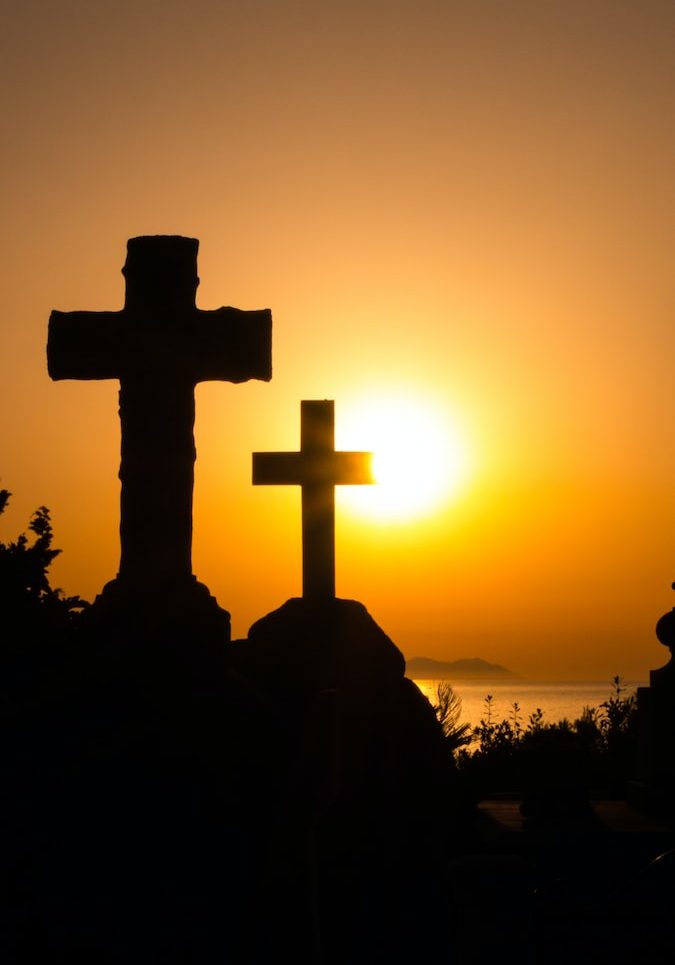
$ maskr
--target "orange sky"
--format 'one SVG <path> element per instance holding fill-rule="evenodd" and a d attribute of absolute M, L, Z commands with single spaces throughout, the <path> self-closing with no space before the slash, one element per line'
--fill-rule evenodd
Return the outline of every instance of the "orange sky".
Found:
<path fill-rule="evenodd" d="M 464 438 L 470 467 L 462 489 L 422 520 L 383 523 L 356 517 L 339 499 L 337 595 L 362 600 L 406 654 L 452 658 L 479 655 L 532 677 L 643 677 L 667 657 L 653 635 L 654 623 L 672 604 L 675 459 L 673 419 L 673 166 L 675 159 L 675 6 L 670 2 L 370 0 L 332 2 L 125 0 L 119 3 L 25 0 L 4 17 L 1 56 L 4 144 L 0 157 L 3 222 L 0 484 L 15 494 L 0 527 L 5 541 L 23 529 L 36 505 L 49 505 L 62 555 L 53 567 L 54 583 L 91 599 L 117 570 L 119 435 L 115 383 L 50 382 L 45 367 L 46 326 L 50 310 L 121 308 L 126 239 L 137 234 L 178 233 L 200 238 L 200 307 L 272 308 L 274 381 L 236 386 L 210 383 L 197 388 L 194 569 L 232 615 L 234 635 L 300 589 L 299 492 L 250 486 L 250 451 L 298 447 L 300 398 L 335 398 L 338 443 L 352 447 L 340 417 L 367 394 L 427 399 Z"/>

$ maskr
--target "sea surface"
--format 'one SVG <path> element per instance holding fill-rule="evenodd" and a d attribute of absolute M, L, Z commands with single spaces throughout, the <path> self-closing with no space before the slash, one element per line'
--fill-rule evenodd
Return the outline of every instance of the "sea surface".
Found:
<path fill-rule="evenodd" d="M 566 718 L 572 721 L 579 717 L 585 707 L 597 707 L 614 694 L 612 680 L 592 681 L 514 681 L 502 682 L 457 680 L 449 682 L 461 700 L 460 722 L 467 722 L 474 726 L 487 716 L 485 699 L 488 694 L 492 695 L 492 722 L 508 719 L 513 720 L 513 703 L 520 705 L 518 713 L 522 727 L 526 727 L 530 716 L 538 708 L 543 710 L 543 723 L 554 723 Z M 414 681 L 422 692 L 434 703 L 439 680 L 419 680 Z M 626 697 L 636 692 L 637 687 L 647 685 L 644 681 L 621 680 L 622 696 Z"/>

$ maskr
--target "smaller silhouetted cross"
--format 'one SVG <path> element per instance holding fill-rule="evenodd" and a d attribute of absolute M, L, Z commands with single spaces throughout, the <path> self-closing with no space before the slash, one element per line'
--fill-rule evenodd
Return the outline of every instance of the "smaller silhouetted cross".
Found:
<path fill-rule="evenodd" d="M 253 484 L 300 485 L 302 492 L 303 597 L 316 602 L 335 599 L 335 527 L 334 486 L 349 484 L 370 484 L 374 482 L 371 465 L 372 453 L 362 452 L 334 451 L 334 401 L 301 401 L 301 447 L 299 452 L 266 452 L 253 454 Z"/>

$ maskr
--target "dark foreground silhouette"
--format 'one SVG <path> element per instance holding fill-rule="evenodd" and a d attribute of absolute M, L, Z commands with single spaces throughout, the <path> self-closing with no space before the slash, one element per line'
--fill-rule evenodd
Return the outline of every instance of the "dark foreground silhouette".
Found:
<path fill-rule="evenodd" d="M 264 963 L 285 958 L 302 963 L 417 962 L 428 957 L 442 963 L 670 963 L 675 949 L 672 907 L 675 879 L 675 834 L 671 820 L 642 819 L 614 804 L 596 805 L 592 821 L 579 808 L 579 775 L 575 769 L 571 798 L 554 754 L 528 770 L 528 809 L 509 801 L 463 806 L 450 750 L 429 704 L 403 675 L 403 656 L 359 603 L 338 600 L 318 607 L 296 598 L 257 622 L 242 642 L 177 632 L 143 640 L 143 625 L 125 641 L 116 622 L 107 633 L 82 602 L 51 589 L 45 572 L 54 555 L 49 514 L 43 508 L 34 515 L 33 538 L 0 545 L 0 592 L 6 632 L 0 656 L 2 745 L 0 960 L 9 963 Z"/>
<path fill-rule="evenodd" d="M 11 708 L 6 693 L 8 793 L 6 803 L 4 960 L 11 962 L 265 962 L 284 956 L 298 962 L 414 961 L 419 919 L 443 914 L 445 881 L 436 855 L 444 850 L 453 801 L 452 768 L 433 709 L 404 674 L 403 656 L 360 604 L 340 600 L 318 609 L 294 599 L 252 627 L 248 640 L 232 643 L 166 637 L 162 642 L 128 645 L 86 632 L 72 638 L 52 664 L 49 680 L 13 689 Z"/>

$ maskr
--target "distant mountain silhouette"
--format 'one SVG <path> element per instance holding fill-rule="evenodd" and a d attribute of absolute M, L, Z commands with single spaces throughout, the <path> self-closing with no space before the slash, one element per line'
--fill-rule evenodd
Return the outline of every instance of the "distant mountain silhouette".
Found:
<path fill-rule="evenodd" d="M 453 661 L 440 661 L 425 657 L 416 657 L 406 661 L 406 674 L 409 678 L 428 679 L 465 679 L 469 680 L 496 679 L 513 680 L 520 679 L 517 674 L 498 664 L 490 663 L 479 658 L 466 658 Z"/>

